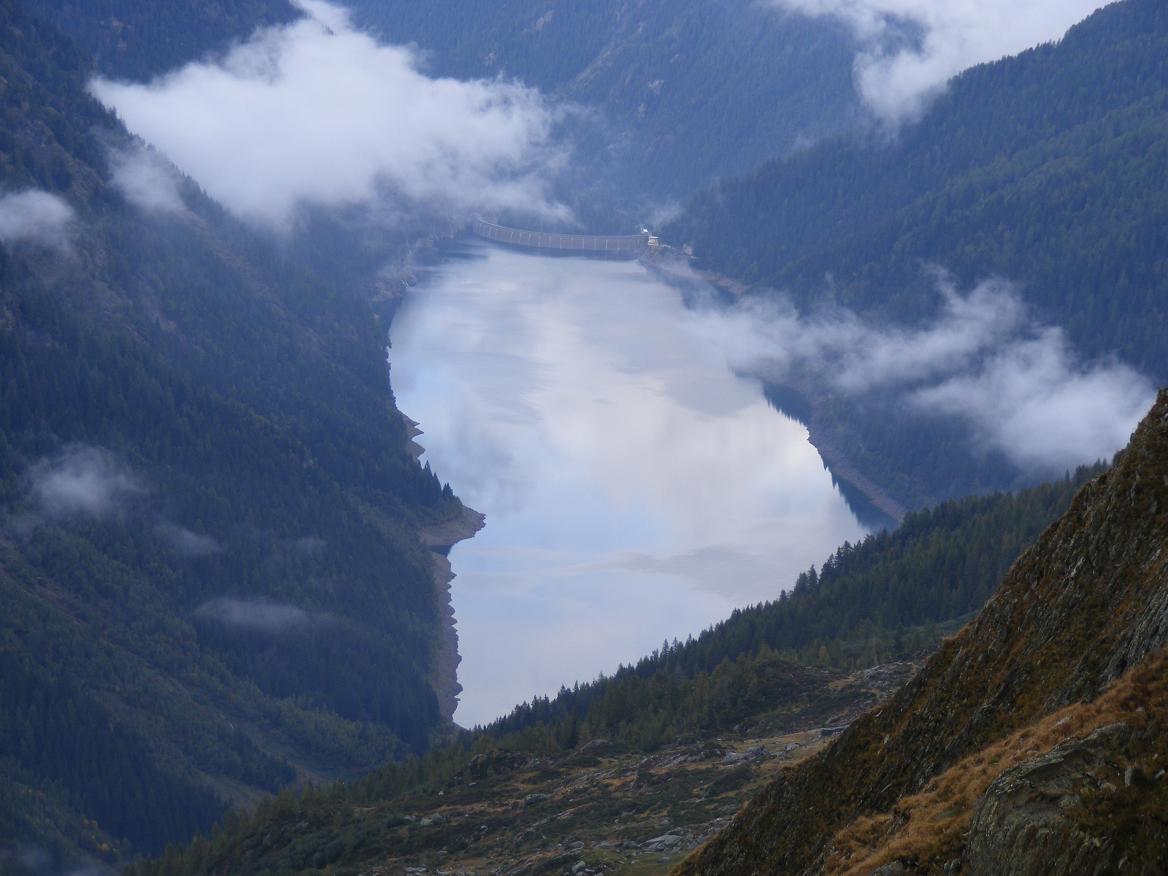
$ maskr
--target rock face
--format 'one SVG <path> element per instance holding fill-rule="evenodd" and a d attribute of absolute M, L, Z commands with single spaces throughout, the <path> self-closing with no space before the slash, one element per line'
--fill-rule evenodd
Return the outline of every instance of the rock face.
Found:
<path fill-rule="evenodd" d="M 1102 832 L 1085 829 L 1073 811 L 1082 806 L 1084 794 L 1100 789 L 1113 792 L 1118 789 L 1105 778 L 1109 759 L 1127 743 L 1132 732 L 1129 726 L 1119 723 L 1099 729 L 1082 741 L 1062 746 L 1032 761 L 1009 770 L 995 780 L 981 800 L 971 823 L 962 872 L 975 876 L 1041 876 L 1054 873 L 1079 874 L 1102 874 L 1118 872 L 1126 854 L 1114 838 Z"/>
<path fill-rule="evenodd" d="M 1106 793 L 1110 784 L 1105 777 L 1108 757 L 1133 731 L 1125 724 L 1112 724 L 1096 731 L 1081 742 L 1061 746 L 1043 756 L 1003 773 L 983 796 L 971 823 L 963 870 L 974 876 L 1038 876 L 1055 872 L 1070 874 L 1101 874 L 1118 871 L 1125 854 L 1113 837 L 1084 830 L 1070 812 L 1083 805 L 1082 795 L 1087 789 L 1101 787 Z"/>
<path fill-rule="evenodd" d="M 464 507 L 459 515 L 451 520 L 423 528 L 418 535 L 423 544 L 432 551 L 432 575 L 440 604 L 446 619 L 430 683 L 436 694 L 444 721 L 452 721 L 462 688 L 457 679 L 457 668 L 461 660 L 458 650 L 458 639 L 450 584 L 456 576 L 447 555 L 452 547 L 459 542 L 473 537 L 485 524 L 485 515 L 472 509 Z M 405 418 L 414 436 L 421 434 L 413 420 Z"/>
<path fill-rule="evenodd" d="M 982 796 L 971 821 L 960 868 L 961 876 L 1043 876 L 1047 874 L 1111 874 L 1115 872 L 1163 872 L 1168 859 L 1168 788 L 1163 780 L 1168 748 L 1160 727 L 1164 703 L 1150 701 L 1134 708 L 1141 718 L 1152 713 L 1153 719 L 1138 726 L 1123 722 L 1108 723 L 1079 741 L 1065 743 L 1000 775 Z M 1155 668 L 1162 676 L 1165 662 L 1161 659 Z"/>
<path fill-rule="evenodd" d="M 838 847 L 837 834 L 862 819 L 888 815 L 885 842 L 895 834 L 902 798 L 924 792 L 941 774 L 1067 705 L 1094 700 L 1112 681 L 1168 644 L 1168 393 L 1163 393 L 1111 471 L 1084 487 L 1065 516 L 1017 561 L 979 617 L 946 644 L 887 706 L 854 722 L 827 751 L 773 782 L 735 818 L 730 827 L 677 871 L 688 874 L 814 873 L 854 852 Z M 1033 843 L 1031 827 L 1064 831 L 1060 821 L 1027 809 L 1015 795 L 1023 785 L 996 786 L 979 815 L 978 853 L 970 852 L 968 867 L 988 867 L 975 872 L 1078 873 L 1077 866 L 1106 866 L 1107 850 L 1100 847 L 1095 858 L 1055 861 L 1068 869 L 1000 870 L 994 854 Z M 910 871 L 964 872 L 959 861 L 940 866 L 907 856 L 898 862 Z M 1086 755 L 1079 749 L 1058 754 L 1059 770 L 1069 770 Z M 1030 776 L 1053 782 L 1054 762 L 1037 761 Z M 1070 772 L 1057 781 L 1071 782 Z"/>

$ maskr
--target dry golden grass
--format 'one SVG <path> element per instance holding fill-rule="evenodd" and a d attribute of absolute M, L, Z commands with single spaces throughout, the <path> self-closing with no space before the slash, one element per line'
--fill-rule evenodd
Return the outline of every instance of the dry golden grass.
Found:
<path fill-rule="evenodd" d="M 933 779 L 921 792 L 901 799 L 891 811 L 858 818 L 834 835 L 824 872 L 841 876 L 863 876 L 894 860 L 911 860 L 924 869 L 937 869 L 960 852 L 977 802 L 997 777 L 1012 767 L 1028 761 L 1065 742 L 1082 739 L 1099 728 L 1122 721 L 1139 730 L 1150 718 L 1168 719 L 1168 654 L 1161 652 L 1138 665 L 1106 689 L 1095 701 L 1068 706 L 974 753 Z"/>

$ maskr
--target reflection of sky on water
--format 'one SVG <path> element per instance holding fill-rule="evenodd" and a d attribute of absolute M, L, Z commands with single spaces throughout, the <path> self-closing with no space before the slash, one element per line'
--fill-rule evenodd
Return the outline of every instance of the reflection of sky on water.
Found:
<path fill-rule="evenodd" d="M 448 261 L 431 272 L 394 319 L 391 358 L 394 389 L 401 409 L 421 424 L 427 460 L 468 505 L 487 514 L 487 529 L 452 552 L 464 691 L 457 718 L 464 725 L 488 721 L 522 700 L 616 669 L 670 639 L 696 632 L 738 607 L 774 597 L 801 571 L 862 532 L 800 426 L 770 408 L 756 382 L 733 375 L 720 348 L 704 340 L 677 293 L 635 263 L 546 258 L 476 246 L 473 258 Z"/>

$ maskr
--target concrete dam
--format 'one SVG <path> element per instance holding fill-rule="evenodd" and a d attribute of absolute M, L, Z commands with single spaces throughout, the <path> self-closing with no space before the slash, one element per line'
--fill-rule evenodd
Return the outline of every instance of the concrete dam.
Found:
<path fill-rule="evenodd" d="M 500 225 L 476 218 L 472 226 L 473 233 L 478 237 L 507 246 L 553 254 L 568 254 L 598 256 L 622 259 L 635 259 L 657 249 L 659 245 L 658 239 L 647 231 L 634 235 L 581 235 L 523 230 Z"/>

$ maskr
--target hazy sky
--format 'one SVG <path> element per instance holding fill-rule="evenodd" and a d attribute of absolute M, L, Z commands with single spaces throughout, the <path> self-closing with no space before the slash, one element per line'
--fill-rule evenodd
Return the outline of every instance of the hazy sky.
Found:
<path fill-rule="evenodd" d="M 262 29 L 222 57 L 191 64 L 147 84 L 95 80 L 91 87 L 98 98 L 116 110 L 130 129 L 155 146 L 218 201 L 247 220 L 287 228 L 298 205 L 337 206 L 378 203 L 382 209 L 425 204 L 428 210 L 463 216 L 482 209 L 515 209 L 546 216 L 564 216 L 567 210 L 548 199 L 542 173 L 561 159 L 550 143 L 555 114 L 536 91 L 505 81 L 461 81 L 431 78 L 421 73 L 413 49 L 384 45 L 350 27 L 346 12 L 324 2 L 297 1 L 305 16 L 290 25 Z M 169 195 L 152 196 L 164 180 L 139 160 L 123 168 L 122 189 L 165 208 Z"/>
<path fill-rule="evenodd" d="M 846 22 L 865 47 L 856 60 L 857 87 L 865 101 L 884 119 L 894 122 L 915 118 L 948 79 L 965 68 L 1018 53 L 1036 45 L 1061 38 L 1068 28 L 1107 3 L 1102 0 L 770 0 L 783 8 L 812 16 L 831 16 Z M 903 40 L 891 39 L 907 22 L 918 27 L 923 37 L 918 44 L 905 45 Z"/>

